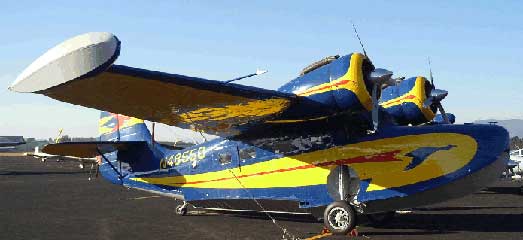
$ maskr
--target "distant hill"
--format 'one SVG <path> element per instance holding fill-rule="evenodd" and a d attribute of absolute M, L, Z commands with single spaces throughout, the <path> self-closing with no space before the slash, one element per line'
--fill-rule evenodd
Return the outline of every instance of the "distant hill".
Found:
<path fill-rule="evenodd" d="M 517 136 L 521 138 L 523 138 L 523 119 L 515 119 L 503 120 L 488 119 L 484 120 L 478 120 L 473 123 L 483 123 L 487 124 L 489 122 L 499 122 L 496 124 L 505 127 L 509 132 L 511 137 Z"/>

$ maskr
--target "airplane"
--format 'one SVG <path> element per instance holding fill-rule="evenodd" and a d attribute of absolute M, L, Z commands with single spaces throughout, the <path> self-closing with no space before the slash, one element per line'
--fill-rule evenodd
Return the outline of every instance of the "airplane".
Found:
<path fill-rule="evenodd" d="M 94 168 L 94 165 L 98 163 L 95 157 L 91 158 L 84 158 L 72 156 L 60 155 L 55 155 L 42 152 L 39 151 L 39 147 L 37 146 L 32 153 L 30 152 L 25 153 L 25 156 L 30 156 L 39 159 L 43 162 L 45 162 L 48 160 L 56 160 L 57 162 L 62 161 L 72 161 L 77 162 L 79 163 L 78 167 L 81 169 L 84 169 L 86 164 L 91 164 L 92 166 L 90 167 Z"/>
<path fill-rule="evenodd" d="M 510 152 L 510 158 L 508 166 L 511 171 L 514 175 L 519 175 L 519 179 L 523 173 L 523 149 L 518 149 Z"/>
<path fill-rule="evenodd" d="M 91 164 L 91 169 L 93 169 L 95 164 L 97 164 L 97 159 L 93 157 L 94 158 L 83 158 L 72 156 L 68 156 L 59 154 L 55 155 L 46 153 L 44 152 L 40 152 L 38 146 L 36 146 L 33 153 L 27 152 L 29 153 L 25 153 L 25 156 L 30 156 L 39 159 L 43 162 L 46 162 L 49 158 L 49 160 L 53 159 L 57 161 L 57 162 L 62 161 L 70 161 L 79 162 L 79 165 L 78 165 L 80 169 L 84 169 L 86 164 Z M 62 137 L 63 129 L 59 129 L 59 131 L 58 135 L 55 140 L 55 143 L 60 143 L 62 139 Z"/>
<path fill-rule="evenodd" d="M 25 141 L 23 137 L 21 136 L 0 136 L 0 148 L 9 148 L 14 147 L 18 145 L 25 144 Z"/>
<path fill-rule="evenodd" d="M 388 70 L 375 68 L 368 55 L 355 52 L 347 55 L 323 59 L 277 90 L 270 90 L 238 84 L 230 80 L 220 81 L 154 71 L 113 64 L 120 54 L 121 42 L 117 37 L 108 32 L 91 32 L 74 37 L 49 50 L 23 71 L 8 89 L 16 92 L 41 94 L 57 100 L 100 110 L 99 142 L 69 142 L 46 145 L 42 151 L 51 154 L 99 158 L 101 175 L 112 183 L 181 199 L 185 203 L 174 208 L 177 214 L 186 215 L 188 203 L 197 208 L 262 211 L 269 215 L 274 211 L 306 213 L 323 220 L 324 226 L 334 234 L 348 234 L 359 222 L 358 215 L 365 214 L 374 219 L 382 219 L 397 210 L 431 204 L 477 192 L 496 179 L 508 163 L 509 133 L 501 126 L 476 124 L 450 124 L 440 102 L 448 92 L 434 88 L 434 84 L 420 76 L 397 82 Z M 217 135 L 215 139 L 180 150 L 167 149 L 156 143 L 143 120 L 151 121 Z M 430 124 L 438 109 L 444 117 L 444 124 Z"/>

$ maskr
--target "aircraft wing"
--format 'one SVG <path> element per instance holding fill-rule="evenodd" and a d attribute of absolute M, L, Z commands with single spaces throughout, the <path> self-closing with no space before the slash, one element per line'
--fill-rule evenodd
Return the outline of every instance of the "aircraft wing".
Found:
<path fill-rule="evenodd" d="M 42 94 L 61 101 L 125 115 L 184 128 L 190 128 L 220 135 L 226 135 L 237 126 L 262 120 L 272 120 L 298 100 L 296 95 L 237 84 L 142 69 L 112 64 L 119 55 L 120 41 L 111 33 L 88 33 L 68 40 L 50 50 L 35 61 L 20 75 L 9 89 L 19 92 L 29 92 Z"/>
<path fill-rule="evenodd" d="M 68 142 L 53 144 L 46 145 L 42 150 L 42 152 L 51 155 L 70 156 L 81 158 L 92 158 L 102 154 L 113 152 L 119 150 L 126 150 L 133 147 L 140 146 L 147 143 L 140 141 L 131 142 L 130 140 L 125 142 Z"/>

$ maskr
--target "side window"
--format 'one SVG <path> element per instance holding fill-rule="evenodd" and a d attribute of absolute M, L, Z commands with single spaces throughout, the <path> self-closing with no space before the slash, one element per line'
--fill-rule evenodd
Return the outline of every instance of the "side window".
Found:
<path fill-rule="evenodd" d="M 249 147 L 251 148 L 245 148 L 240 150 L 239 152 L 239 156 L 242 161 L 244 161 L 250 159 L 256 158 L 256 149 L 253 147 Z"/>
<path fill-rule="evenodd" d="M 232 155 L 229 153 L 220 153 L 219 156 L 219 162 L 223 165 L 228 164 L 232 162 Z"/>

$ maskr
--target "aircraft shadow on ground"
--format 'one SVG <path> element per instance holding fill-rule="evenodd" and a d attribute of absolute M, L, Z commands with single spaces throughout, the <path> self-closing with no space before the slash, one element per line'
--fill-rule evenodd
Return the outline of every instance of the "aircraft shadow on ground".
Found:
<path fill-rule="evenodd" d="M 403 231 L 389 231 L 369 232 L 365 232 L 367 231 L 360 232 L 360 235 L 365 236 L 396 236 L 394 235 L 401 236 L 420 236 L 427 235 L 446 234 L 455 233 L 455 231 L 434 230 L 426 230 L 424 231 L 409 232 Z"/>
<path fill-rule="evenodd" d="M 523 214 L 510 214 L 506 213 L 490 214 L 471 214 L 449 213 L 437 213 L 433 214 L 423 213 L 410 213 L 396 216 L 390 223 L 380 226 L 374 226 L 368 222 L 365 216 L 360 216 L 361 224 L 371 226 L 380 230 L 376 231 L 364 231 L 363 235 L 424 235 L 445 234 L 464 231 L 479 232 L 523 232 Z M 278 214 L 271 213 L 271 216 L 279 221 L 291 221 L 309 223 L 319 223 L 322 222 L 310 215 Z M 512 210 L 522 212 L 522 207 L 438 207 L 427 209 L 427 211 L 475 210 L 490 209 L 498 209 L 502 211 L 507 211 Z M 255 212 L 246 212 L 244 213 L 225 213 L 225 215 L 242 218 L 271 220 L 265 213 Z M 204 215 L 207 213 L 195 214 L 193 216 Z M 393 231 L 380 231 L 388 229 Z M 217 212 L 222 214 L 225 212 Z"/>
<path fill-rule="evenodd" d="M 414 210 L 423 211 L 450 211 L 469 210 L 473 210 L 492 209 L 523 209 L 523 207 L 519 207 L 501 206 L 458 206 L 456 207 L 424 207 L 414 208 Z"/>
<path fill-rule="evenodd" d="M 320 221 L 311 215 L 285 214 L 287 213 L 270 213 L 270 216 L 279 221 L 291 221 L 296 222 L 315 223 L 319 223 Z M 202 215 L 206 215 L 206 212 L 213 212 L 234 217 L 250 219 L 257 219 L 270 220 L 270 217 L 266 213 L 253 211 L 251 212 L 241 212 L 241 213 L 222 211 L 210 211 L 206 210 L 205 212 L 200 214 L 191 214 L 194 216 Z"/>
<path fill-rule="evenodd" d="M 459 231 L 484 232 L 523 232 L 523 214 L 450 214 L 422 214 L 415 213 L 398 216 L 388 224 L 379 228 L 390 229 L 408 229 L 429 230 L 436 233 L 440 232 Z M 515 211 L 520 211 L 517 207 Z"/>
<path fill-rule="evenodd" d="M 521 188 L 519 187 L 489 187 L 478 193 L 476 194 L 513 194 L 520 195 L 521 193 Z M 522 185 L 523 187 L 523 183 L 521 183 Z"/>
<path fill-rule="evenodd" d="M 84 174 L 87 172 L 85 171 L 72 171 L 68 172 L 48 171 L 41 171 L 35 172 L 37 171 L 9 171 L 5 172 L 0 172 L 0 176 L 22 176 L 41 175 L 67 175 L 80 174 Z"/>

